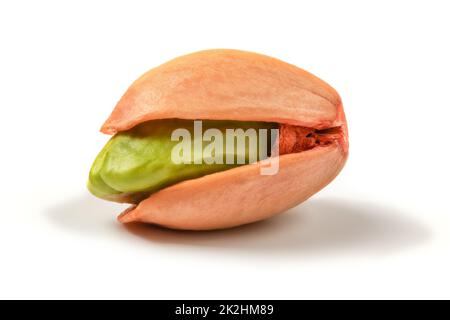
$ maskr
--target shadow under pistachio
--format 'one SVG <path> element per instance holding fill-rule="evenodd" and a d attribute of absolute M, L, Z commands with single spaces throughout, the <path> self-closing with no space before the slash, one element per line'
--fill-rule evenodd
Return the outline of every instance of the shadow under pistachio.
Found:
<path fill-rule="evenodd" d="M 86 235 L 101 236 L 116 236 L 123 238 L 123 230 L 140 239 L 158 245 L 170 245 L 200 247 L 257 253 L 264 252 L 264 254 L 288 252 L 298 254 L 309 252 L 332 252 L 353 251 L 368 254 L 385 254 L 403 250 L 422 244 L 431 238 L 431 233 L 423 224 L 394 209 L 367 202 L 339 199 L 312 199 L 286 213 L 268 220 L 232 229 L 200 232 L 170 230 L 156 226 L 135 223 L 122 226 L 115 222 L 115 216 L 126 207 L 96 199 L 88 195 L 84 196 L 50 208 L 46 213 L 51 220 L 60 226 Z"/>

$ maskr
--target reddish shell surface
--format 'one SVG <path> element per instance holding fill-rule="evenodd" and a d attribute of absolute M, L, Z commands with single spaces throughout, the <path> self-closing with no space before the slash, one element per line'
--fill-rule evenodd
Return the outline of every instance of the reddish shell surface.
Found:
<path fill-rule="evenodd" d="M 147 72 L 134 82 L 123 96 L 102 128 L 102 132 L 110 134 L 129 129 L 144 121 L 170 118 L 257 121 L 277 122 L 316 128 L 324 128 L 343 125 L 339 115 L 341 104 L 340 97 L 332 87 L 317 77 L 295 66 L 267 56 L 249 52 L 234 50 L 207 50 L 179 57 Z"/>
<path fill-rule="evenodd" d="M 264 176 L 260 174 L 261 163 L 241 167 L 205 176 L 201 178 L 182 182 L 162 190 L 152 195 L 137 206 L 126 211 L 118 218 L 122 223 L 135 222 L 152 223 L 175 229 L 198 230 L 206 230 L 227 228 L 262 220 L 293 207 L 304 201 L 331 182 L 339 172 L 345 163 L 342 147 L 336 143 L 326 147 L 321 147 L 299 153 L 284 155 L 279 158 L 280 169 L 278 174 Z"/>
<path fill-rule="evenodd" d="M 180 57 L 151 70 L 135 81 L 122 98 L 102 128 L 102 132 L 112 134 L 129 129 L 144 121 L 169 118 L 267 121 L 281 123 L 285 141 L 280 142 L 280 148 L 288 150 L 299 144 L 292 140 L 300 131 L 288 125 L 302 126 L 317 129 L 340 128 L 339 136 L 326 145 L 320 145 L 306 151 L 278 156 L 280 170 L 275 176 L 260 175 L 261 163 L 252 164 L 182 182 L 156 192 L 138 205 L 130 208 L 118 217 L 122 223 L 137 222 L 151 223 L 177 229 L 200 230 L 227 228 L 265 219 L 301 203 L 332 181 L 344 166 L 348 152 L 348 140 L 345 116 L 340 97 L 334 89 L 323 81 L 302 69 L 276 59 L 254 53 L 232 50 L 208 50 Z"/>

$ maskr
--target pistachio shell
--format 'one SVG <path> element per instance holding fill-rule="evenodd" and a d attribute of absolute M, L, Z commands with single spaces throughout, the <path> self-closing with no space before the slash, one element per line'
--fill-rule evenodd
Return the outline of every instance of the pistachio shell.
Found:
<path fill-rule="evenodd" d="M 348 153 L 348 137 L 345 117 L 340 97 L 334 89 L 322 80 L 297 67 L 273 58 L 253 53 L 234 50 L 208 50 L 180 57 L 147 72 L 129 88 L 103 126 L 102 132 L 112 134 L 127 130 L 147 120 L 178 118 L 185 119 L 211 119 L 276 122 L 281 124 L 281 131 L 287 137 L 279 146 L 294 153 L 278 156 L 280 171 L 274 175 L 260 175 L 261 162 L 207 175 L 196 179 L 184 181 L 156 192 L 136 206 L 131 207 L 118 217 L 122 223 L 137 222 L 153 223 L 176 229 L 203 230 L 227 228 L 265 219 L 301 203 L 332 181 L 344 166 Z M 320 130 L 318 136 L 327 135 L 320 144 L 304 152 L 295 139 L 304 132 L 291 126 L 299 126 Z M 304 139 L 300 144 L 310 145 L 309 140 Z"/>
<path fill-rule="evenodd" d="M 179 57 L 147 72 L 133 83 L 121 99 L 102 128 L 102 132 L 112 134 L 129 129 L 140 123 L 148 120 L 174 118 L 191 119 L 208 119 L 276 122 L 316 128 L 323 128 L 343 125 L 338 113 L 341 102 L 340 97 L 332 87 L 313 75 L 295 66 L 267 56 L 249 52 L 234 50 L 207 50 Z"/>
<path fill-rule="evenodd" d="M 317 148 L 299 153 L 284 155 L 280 157 L 280 169 L 278 174 L 264 176 L 260 174 L 261 162 L 209 175 L 196 179 L 183 182 L 159 191 L 140 203 L 137 207 L 133 207 L 123 213 L 118 220 L 124 223 L 137 222 L 152 223 L 175 229 L 203 230 L 227 228 L 262 220 L 293 207 L 307 199 L 334 179 L 344 165 L 346 158 L 340 144 L 336 143 L 329 146 Z"/>

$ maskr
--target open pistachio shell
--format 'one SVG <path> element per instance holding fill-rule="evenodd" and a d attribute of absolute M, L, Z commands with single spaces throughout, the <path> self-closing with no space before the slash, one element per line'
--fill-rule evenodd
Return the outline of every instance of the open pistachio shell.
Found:
<path fill-rule="evenodd" d="M 206 175 L 202 177 L 181 182 L 158 191 L 120 215 L 119 220 L 125 223 L 138 221 L 157 224 L 176 229 L 203 230 L 232 227 L 268 218 L 302 202 L 324 187 L 335 178 L 344 166 L 348 153 L 348 139 L 346 122 L 340 97 L 331 86 L 306 71 L 279 60 L 255 53 L 233 50 L 208 50 L 180 57 L 151 70 L 134 82 L 121 99 L 101 129 L 103 133 L 113 134 L 128 130 L 146 121 L 162 119 L 205 119 L 275 122 L 280 125 L 280 148 L 279 165 L 279 172 L 274 175 L 261 175 L 261 168 L 264 164 L 260 162 Z M 303 128 L 317 130 L 317 144 L 310 148 L 302 148 L 303 143 L 312 138 L 302 136 Z M 319 143 L 324 136 L 325 143 Z"/>

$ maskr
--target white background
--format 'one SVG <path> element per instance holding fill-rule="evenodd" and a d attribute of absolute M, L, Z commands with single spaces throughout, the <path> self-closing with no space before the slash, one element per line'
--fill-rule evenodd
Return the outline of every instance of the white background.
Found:
<path fill-rule="evenodd" d="M 450 298 L 449 138 L 450 9 L 446 1 L 126 1 L 1 1 L 0 6 L 0 106 L 1 110 L 0 257 L 0 298 Z M 147 70 L 179 55 L 208 48 L 234 48 L 264 53 L 297 65 L 319 76 L 334 86 L 342 96 L 350 128 L 351 155 L 345 169 L 332 184 L 309 201 L 285 214 L 266 222 L 227 231 L 200 233 L 175 232 L 149 227 L 125 228 L 114 220 L 124 206 L 95 199 L 86 192 L 85 183 L 91 162 L 108 138 L 97 131 L 130 83 Z"/>

